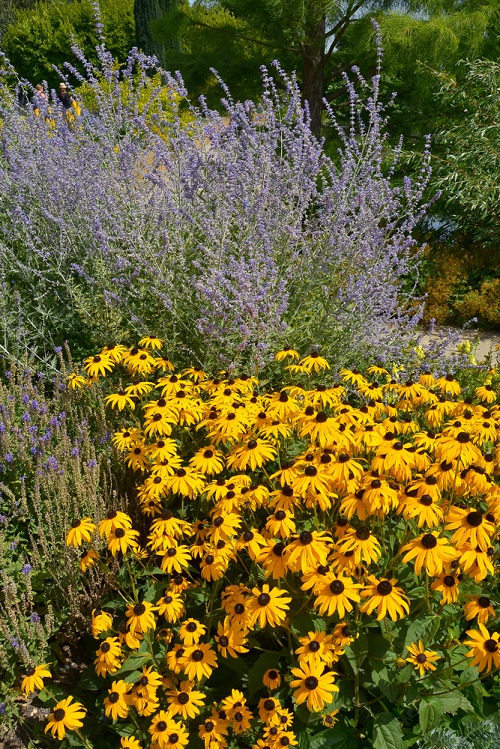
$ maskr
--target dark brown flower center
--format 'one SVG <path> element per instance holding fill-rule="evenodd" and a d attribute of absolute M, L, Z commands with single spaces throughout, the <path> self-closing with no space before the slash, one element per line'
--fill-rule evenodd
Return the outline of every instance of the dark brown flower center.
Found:
<path fill-rule="evenodd" d="M 456 583 L 456 581 L 454 577 L 450 575 L 446 575 L 443 580 L 445 586 L 452 588 Z"/>
<path fill-rule="evenodd" d="M 498 650 L 498 642 L 493 639 L 489 639 L 484 642 L 484 646 L 487 651 L 491 653 L 496 653 Z"/>
<path fill-rule="evenodd" d="M 186 705 L 189 701 L 189 694 L 183 691 L 178 694 L 177 698 L 178 702 L 182 705 Z"/>
<path fill-rule="evenodd" d="M 229 642 L 228 636 L 222 635 L 219 637 L 219 642 L 220 646 L 224 648 L 228 646 Z"/>
<path fill-rule="evenodd" d="M 473 511 L 468 513 L 466 517 L 467 523 L 472 527 L 479 527 L 482 523 L 483 519 L 481 513 Z"/>
<path fill-rule="evenodd" d="M 301 544 L 306 545 L 310 544 L 313 540 L 313 536 L 311 532 L 307 531 L 302 531 L 299 537 Z"/>
<path fill-rule="evenodd" d="M 480 596 L 477 601 L 477 604 L 482 608 L 488 608 L 490 605 L 490 599 L 484 596 Z"/>
<path fill-rule="evenodd" d="M 356 531 L 356 535 L 359 540 L 366 540 L 370 537 L 371 533 L 369 528 L 368 527 L 363 525 L 359 527 Z"/>
<path fill-rule="evenodd" d="M 204 653 L 201 649 L 197 649 L 192 653 L 191 657 L 193 661 L 198 662 L 202 661 L 204 657 Z"/>
<path fill-rule="evenodd" d="M 118 702 L 118 701 L 120 697 L 119 693 L 115 691 L 114 691 L 109 694 L 109 702 L 114 703 Z"/>
<path fill-rule="evenodd" d="M 266 699 L 264 703 L 264 706 L 265 710 L 270 711 L 274 710 L 275 706 L 275 704 L 274 700 L 270 699 Z"/>
<path fill-rule="evenodd" d="M 62 708 L 58 708 L 54 711 L 53 715 L 54 721 L 59 722 L 63 720 L 66 714 L 65 710 Z"/>
<path fill-rule="evenodd" d="M 258 604 L 263 607 L 263 606 L 267 606 L 270 602 L 272 597 L 268 594 L 266 593 L 262 593 L 258 596 L 257 600 Z"/>
<path fill-rule="evenodd" d="M 345 586 L 343 582 L 339 580 L 336 580 L 332 581 L 329 587 L 330 587 L 330 591 L 335 595 L 339 595 L 344 592 L 345 588 Z"/>
<path fill-rule="evenodd" d="M 304 684 L 307 689 L 312 690 L 316 689 L 317 688 L 319 683 L 318 679 L 314 676 L 310 676 L 305 679 Z"/>
<path fill-rule="evenodd" d="M 387 580 L 383 580 L 377 584 L 377 593 L 383 596 L 388 595 L 392 592 L 393 588 L 392 584 Z"/>
<path fill-rule="evenodd" d="M 432 549 L 436 547 L 438 542 L 437 541 L 436 537 L 432 534 L 426 534 L 421 538 L 421 543 L 424 548 L 428 550 Z"/>

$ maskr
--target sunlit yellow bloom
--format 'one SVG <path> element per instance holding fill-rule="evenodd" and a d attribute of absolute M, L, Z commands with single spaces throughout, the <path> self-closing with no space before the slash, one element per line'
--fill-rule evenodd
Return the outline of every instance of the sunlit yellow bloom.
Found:
<path fill-rule="evenodd" d="M 434 651 L 426 650 L 422 641 L 418 641 L 418 643 L 412 643 L 407 647 L 409 655 L 406 659 L 407 662 L 412 664 L 422 677 L 427 670 L 432 671 L 436 670 L 435 661 L 439 660 L 440 656 Z"/>
<path fill-rule="evenodd" d="M 97 527 L 90 518 L 85 517 L 83 518 L 74 520 L 69 531 L 66 533 L 66 545 L 78 547 L 84 542 L 90 542 L 93 533 Z"/>
<path fill-rule="evenodd" d="M 30 694 L 36 690 L 42 690 L 44 685 L 42 680 L 45 678 L 51 678 L 51 674 L 47 665 L 40 665 L 35 667 L 31 667 L 26 670 L 26 675 L 23 679 L 21 685 L 22 691 L 26 694 Z"/>

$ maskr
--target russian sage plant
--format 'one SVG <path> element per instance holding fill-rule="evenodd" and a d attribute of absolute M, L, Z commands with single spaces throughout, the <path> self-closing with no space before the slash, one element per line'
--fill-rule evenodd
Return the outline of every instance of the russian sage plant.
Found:
<path fill-rule="evenodd" d="M 425 211 L 424 193 L 429 179 L 429 154 L 426 148 L 417 178 L 395 185 L 393 175 L 401 150 L 388 148 L 386 111 L 379 99 L 379 73 L 367 83 L 356 69 L 345 81 L 350 110 L 350 126 L 344 131 L 328 111 L 341 141 L 335 164 L 311 132 L 297 82 L 276 64 L 275 81 L 267 69 L 262 70 L 263 91 L 259 102 L 234 102 L 222 83 L 224 115 L 209 109 L 203 100 L 190 104 L 181 76 L 160 71 L 161 85 L 154 86 L 155 60 L 133 51 L 120 69 L 100 41 L 97 68 L 75 47 L 77 62 L 65 71 L 82 93 L 82 116 L 64 116 L 52 91 L 51 105 L 15 107 L 14 74 L 6 60 L 1 99 L 0 204 L 0 283 L 4 291 L 0 319 L 4 349 L 24 349 L 45 359 L 66 339 L 78 355 L 106 342 L 117 342 L 145 332 L 167 338 L 169 356 L 178 363 L 194 361 L 206 367 L 263 366 L 274 350 L 288 344 L 305 351 L 320 348 L 336 364 L 358 364 L 370 357 L 386 362 L 409 357 L 423 306 L 403 283 L 420 261 L 413 230 Z"/>

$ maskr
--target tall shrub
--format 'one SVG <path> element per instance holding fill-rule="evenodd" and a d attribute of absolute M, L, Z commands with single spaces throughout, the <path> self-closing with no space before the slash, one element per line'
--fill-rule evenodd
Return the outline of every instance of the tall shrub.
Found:
<path fill-rule="evenodd" d="M 70 339 L 75 354 L 103 340 L 123 340 L 132 331 L 157 333 L 168 339 L 169 357 L 179 362 L 193 359 L 204 366 L 255 365 L 267 361 L 269 350 L 288 342 L 302 349 L 320 347 L 337 363 L 353 363 L 374 353 L 385 362 L 408 354 L 422 309 L 403 285 L 411 266 L 418 264 L 418 249 L 411 233 L 426 208 L 423 197 L 429 176 L 429 152 L 423 153 L 421 171 L 414 183 L 407 177 L 399 187 L 391 179 L 400 151 L 391 152 L 387 144 L 387 113 L 379 98 L 379 74 L 366 83 L 357 70 L 345 82 L 350 100 L 351 126 L 346 132 L 335 123 L 333 110 L 329 113 L 341 139 L 337 165 L 325 155 L 322 144 L 312 135 L 294 76 L 287 76 L 276 63 L 277 83 L 265 68 L 260 102 L 234 102 L 225 89 L 225 116 L 188 101 L 181 77 L 162 73 L 170 101 L 165 107 L 165 88 L 152 88 L 149 77 L 156 63 L 132 50 L 124 69 L 118 70 L 103 43 L 98 47 L 99 67 L 92 65 L 74 48 L 85 77 L 70 65 L 67 71 L 92 90 L 93 108 L 68 121 L 54 102 L 47 117 L 13 107 L 7 93 L 0 113 L 3 120 L 0 161 L 0 282 L 4 288 L 3 335 L 6 349 L 21 343 L 42 357 L 64 339 Z"/>

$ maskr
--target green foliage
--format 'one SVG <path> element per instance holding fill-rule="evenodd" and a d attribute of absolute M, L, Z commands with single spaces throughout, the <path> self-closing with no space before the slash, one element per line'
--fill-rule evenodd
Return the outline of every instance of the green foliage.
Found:
<path fill-rule="evenodd" d="M 67 0 L 41 0 L 33 8 L 16 10 L 13 22 L 8 25 L 1 41 L 2 49 L 15 67 L 20 76 L 35 84 L 45 80 L 53 87 L 57 85 L 58 78 L 53 66 L 61 67 L 71 56 L 71 47 L 74 40 L 92 58 L 93 50 L 98 42 L 96 34 L 94 12 L 91 1 L 71 2 Z M 129 50 L 134 44 L 133 0 L 101 0 L 101 10 L 108 47 L 115 57 L 121 60 L 125 59 Z"/>
<path fill-rule="evenodd" d="M 499 246 L 500 230 L 500 216 L 498 212 L 498 199 L 500 188 L 500 65 L 494 61 L 479 60 L 472 62 L 463 62 L 460 67 L 461 81 L 451 74 L 433 71 L 441 85 L 440 96 L 442 105 L 453 112 L 454 117 L 442 126 L 437 137 L 438 152 L 435 157 L 435 183 L 443 192 L 443 204 L 452 226 L 473 235 L 475 240 L 495 248 Z"/>

